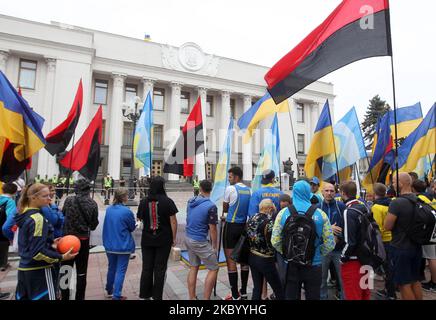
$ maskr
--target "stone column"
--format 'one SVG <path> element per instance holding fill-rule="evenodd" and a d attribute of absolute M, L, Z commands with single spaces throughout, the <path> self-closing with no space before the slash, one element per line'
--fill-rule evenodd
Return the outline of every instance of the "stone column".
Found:
<path fill-rule="evenodd" d="M 207 125 L 206 120 L 207 122 L 206 111 L 207 89 L 203 87 L 198 87 L 198 97 L 200 98 L 202 111 L 203 134 L 204 143 L 204 147 L 205 153 L 199 154 L 196 156 L 196 160 L 195 173 L 198 177 L 200 181 L 206 178 L 205 161 L 207 145 L 206 141 Z"/>
<path fill-rule="evenodd" d="M 181 93 L 181 83 L 171 82 L 171 103 L 168 107 L 169 119 L 169 124 L 168 137 L 165 139 L 171 143 L 168 146 L 168 152 L 172 151 L 172 148 L 176 142 L 180 133 L 180 115 L 181 105 L 180 101 Z M 179 181 L 179 176 L 175 174 L 168 174 L 168 180 L 173 181 Z"/>
<path fill-rule="evenodd" d="M 55 88 L 56 63 L 56 59 L 52 58 L 46 58 L 46 64 L 47 68 L 43 107 L 42 108 L 42 115 L 45 120 L 45 127 L 48 128 L 46 134 L 60 124 L 58 123 L 54 123 L 53 118 L 55 111 L 53 108 L 53 100 Z M 47 152 L 45 148 L 42 148 L 38 154 L 38 167 L 37 171 L 40 176 L 44 177 L 46 173 L 50 179 L 54 174 L 59 174 L 59 168 L 56 162 L 56 158 Z M 68 110 L 58 110 L 64 112 L 68 113 Z"/>
<path fill-rule="evenodd" d="M 108 170 L 108 173 L 112 176 L 114 180 L 119 180 L 120 176 L 121 156 L 121 150 L 123 135 L 123 118 L 122 111 L 123 95 L 124 85 L 126 74 L 112 73 L 113 84 L 111 105 L 109 109 L 110 111 L 109 138 Z"/>
<path fill-rule="evenodd" d="M 242 148 L 243 171 L 243 180 L 246 181 L 251 181 L 253 176 L 252 167 L 252 141 L 250 138 L 250 142 L 246 144 L 243 143 Z M 252 103 L 252 97 L 249 95 L 244 95 L 243 102 L 244 100 L 244 112 L 245 112 L 251 107 Z"/>
<path fill-rule="evenodd" d="M 9 55 L 9 52 L 7 51 L 0 50 L 0 71 L 2 71 L 5 75 L 6 71 L 6 66 Z"/>
<path fill-rule="evenodd" d="M 150 92 L 150 95 L 153 100 L 153 93 L 155 80 L 144 77 L 142 80 L 143 86 L 143 101 L 145 102 L 148 92 Z"/>
<path fill-rule="evenodd" d="M 225 140 L 231 113 L 230 108 L 230 92 L 228 91 L 222 91 L 221 94 L 221 102 L 222 102 L 220 111 L 219 112 L 221 115 L 219 124 L 218 129 L 219 127 L 219 133 L 218 131 L 219 139 L 218 144 L 219 148 L 221 147 Z M 233 152 L 233 147 L 232 150 Z"/>
<path fill-rule="evenodd" d="M 150 91 L 150 96 L 153 101 L 153 92 L 155 80 L 144 77 L 142 80 L 143 86 L 143 93 L 142 98 L 143 96 L 143 102 L 145 103 L 148 94 Z M 148 172 L 146 173 L 144 169 L 144 167 L 143 167 L 139 169 L 139 177 L 145 176 L 145 175 L 149 174 Z M 151 175 L 151 167 L 150 169 L 150 177 Z"/>

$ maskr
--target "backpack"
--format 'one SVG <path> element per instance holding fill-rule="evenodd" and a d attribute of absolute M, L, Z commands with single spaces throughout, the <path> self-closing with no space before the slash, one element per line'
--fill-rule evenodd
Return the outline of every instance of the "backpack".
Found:
<path fill-rule="evenodd" d="M 359 261 L 362 265 L 369 265 L 376 269 L 382 265 L 386 260 L 386 253 L 380 229 L 376 222 L 372 217 L 372 216 L 350 206 L 347 210 L 352 210 L 359 213 L 360 231 L 360 237 L 358 241 L 357 250 L 356 254 Z"/>
<path fill-rule="evenodd" d="M 282 232 L 283 255 L 285 260 L 303 266 L 311 266 L 315 253 L 315 241 L 317 237 L 315 224 L 312 218 L 317 208 L 313 204 L 304 215 L 299 214 L 293 205 L 288 207 L 291 214 L 286 220 Z"/>
<path fill-rule="evenodd" d="M 414 205 L 414 209 L 411 223 L 406 231 L 407 235 L 411 241 L 419 245 L 427 245 L 436 243 L 436 210 L 424 201 L 417 197 L 413 199 L 408 197 L 402 197 L 409 200 Z"/>

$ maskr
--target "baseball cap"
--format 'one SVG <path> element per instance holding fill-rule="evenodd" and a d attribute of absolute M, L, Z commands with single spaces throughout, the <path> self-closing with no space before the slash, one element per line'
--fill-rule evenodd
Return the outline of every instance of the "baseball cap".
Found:
<path fill-rule="evenodd" d="M 317 177 L 313 177 L 310 181 L 311 185 L 312 184 L 320 185 L 320 182 L 318 178 Z"/>
<path fill-rule="evenodd" d="M 269 169 L 268 169 L 262 172 L 262 178 L 261 183 L 263 184 L 267 184 L 271 182 L 275 177 L 275 172 L 273 170 Z"/>

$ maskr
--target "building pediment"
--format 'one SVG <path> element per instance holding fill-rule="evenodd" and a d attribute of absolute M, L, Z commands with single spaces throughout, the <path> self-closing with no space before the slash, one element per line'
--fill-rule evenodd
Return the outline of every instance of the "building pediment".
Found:
<path fill-rule="evenodd" d="M 168 69 L 199 74 L 213 77 L 217 75 L 220 61 L 220 58 L 213 55 L 205 54 L 200 46 L 192 42 L 188 42 L 179 47 L 176 47 L 168 45 L 161 45 L 162 51 L 162 61 L 163 67 Z"/>

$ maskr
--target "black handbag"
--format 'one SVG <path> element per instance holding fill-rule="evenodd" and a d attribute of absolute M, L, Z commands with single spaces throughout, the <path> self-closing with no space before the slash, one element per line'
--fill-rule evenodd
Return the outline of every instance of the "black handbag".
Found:
<path fill-rule="evenodd" d="M 233 260 L 238 263 L 244 264 L 248 264 L 249 251 L 250 253 L 249 247 L 248 238 L 245 230 L 244 230 L 234 248 L 231 255 L 232 260 Z"/>

